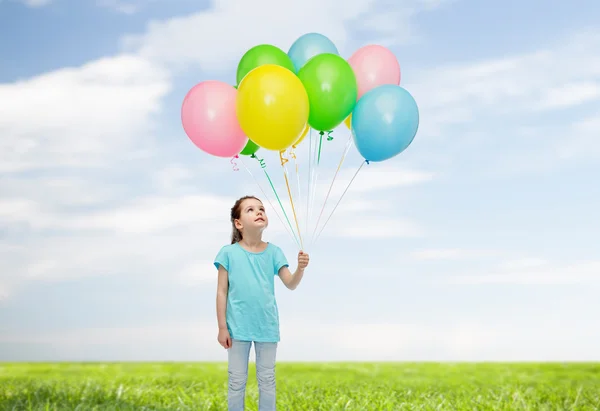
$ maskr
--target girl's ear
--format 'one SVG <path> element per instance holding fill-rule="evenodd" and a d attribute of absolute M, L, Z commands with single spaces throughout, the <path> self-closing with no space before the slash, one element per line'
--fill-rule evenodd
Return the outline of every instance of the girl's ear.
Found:
<path fill-rule="evenodd" d="M 242 224 L 241 223 L 238 219 L 235 219 L 234 222 L 234 226 L 239 230 L 243 228 Z"/>

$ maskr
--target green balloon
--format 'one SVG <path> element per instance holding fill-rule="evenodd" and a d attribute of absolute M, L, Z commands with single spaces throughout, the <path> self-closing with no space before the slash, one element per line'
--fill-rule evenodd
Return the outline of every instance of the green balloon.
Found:
<path fill-rule="evenodd" d="M 310 106 L 310 112 L 308 122 L 311 127 L 318 131 L 330 131 L 343 122 L 352 112 L 357 101 L 358 89 L 356 77 L 352 68 L 347 61 L 338 55 L 327 53 L 323 53 L 312 58 L 299 70 L 298 75 L 308 94 Z"/>
<path fill-rule="evenodd" d="M 262 65 L 271 64 L 278 65 L 286 68 L 295 73 L 295 68 L 293 63 L 289 56 L 281 49 L 275 46 L 267 44 L 261 44 L 249 49 L 243 56 L 238 64 L 236 78 L 238 86 L 242 79 L 252 70 Z"/>
<path fill-rule="evenodd" d="M 256 153 L 256 152 L 259 148 L 259 146 L 255 143 L 249 139 L 246 145 L 242 151 L 241 150 L 240 155 L 244 155 L 248 156 Z"/>

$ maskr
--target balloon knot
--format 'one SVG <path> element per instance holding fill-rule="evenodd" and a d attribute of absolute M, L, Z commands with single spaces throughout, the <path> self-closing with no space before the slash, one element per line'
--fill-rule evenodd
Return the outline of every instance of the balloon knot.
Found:
<path fill-rule="evenodd" d="M 258 158 L 255 154 L 253 154 L 249 157 L 256 159 L 259 163 L 262 169 L 266 168 L 266 165 L 264 159 L 262 159 Z"/>
<path fill-rule="evenodd" d="M 281 165 L 283 166 L 289 161 L 288 159 L 284 157 L 284 150 L 282 150 L 280 151 L 280 155 Z"/>
<path fill-rule="evenodd" d="M 370 163 L 370 161 L 369 160 L 365 160 L 366 164 L 369 165 Z"/>

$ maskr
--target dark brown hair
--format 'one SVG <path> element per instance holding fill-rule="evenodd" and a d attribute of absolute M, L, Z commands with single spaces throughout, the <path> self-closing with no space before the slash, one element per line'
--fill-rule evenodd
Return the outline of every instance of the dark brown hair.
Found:
<path fill-rule="evenodd" d="M 241 214 L 241 207 L 244 200 L 250 199 L 254 199 L 260 201 L 262 201 L 256 197 L 252 196 L 245 196 L 238 199 L 235 203 L 231 209 L 231 213 L 230 216 L 232 225 L 232 229 L 231 244 L 233 244 L 242 240 L 242 234 L 235 226 L 235 220 L 240 218 Z"/>

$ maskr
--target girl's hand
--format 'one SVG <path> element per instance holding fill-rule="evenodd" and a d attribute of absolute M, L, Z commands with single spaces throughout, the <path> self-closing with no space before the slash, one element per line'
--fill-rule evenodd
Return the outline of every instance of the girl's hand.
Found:
<path fill-rule="evenodd" d="M 298 255 L 298 269 L 304 270 L 308 265 L 309 261 L 309 255 L 305 253 L 302 251 L 300 251 Z"/>
<path fill-rule="evenodd" d="M 218 342 L 226 349 L 230 348 L 232 344 L 230 335 L 227 329 L 226 328 L 224 329 L 219 329 L 218 338 Z"/>

